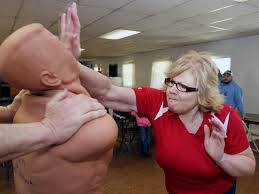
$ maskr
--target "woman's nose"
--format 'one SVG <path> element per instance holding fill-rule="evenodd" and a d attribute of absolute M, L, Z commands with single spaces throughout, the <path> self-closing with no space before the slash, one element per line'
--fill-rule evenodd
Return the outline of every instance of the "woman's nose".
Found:
<path fill-rule="evenodd" d="M 177 86 L 176 88 L 176 84 L 174 84 L 174 85 L 168 88 L 170 93 L 177 93 L 178 91 Z"/>

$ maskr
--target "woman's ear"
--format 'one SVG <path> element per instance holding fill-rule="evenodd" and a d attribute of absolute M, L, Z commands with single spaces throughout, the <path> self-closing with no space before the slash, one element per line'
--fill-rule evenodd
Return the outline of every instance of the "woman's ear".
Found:
<path fill-rule="evenodd" d="M 61 85 L 61 81 L 56 74 L 54 74 L 48 71 L 44 70 L 45 71 L 42 71 L 40 75 L 40 79 L 42 84 L 48 87 L 48 86 L 51 87 L 57 87 Z"/>

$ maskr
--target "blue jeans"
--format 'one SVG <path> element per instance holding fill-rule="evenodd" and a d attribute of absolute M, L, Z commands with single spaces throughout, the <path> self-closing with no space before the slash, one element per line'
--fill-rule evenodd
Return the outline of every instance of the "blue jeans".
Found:
<path fill-rule="evenodd" d="M 231 187 L 225 194 L 235 194 L 236 188 L 236 180 Z"/>
<path fill-rule="evenodd" d="M 150 153 L 151 135 L 151 128 L 149 127 L 140 127 L 139 125 L 138 129 L 139 127 L 140 143 L 140 152 L 142 156 L 148 156 Z"/>

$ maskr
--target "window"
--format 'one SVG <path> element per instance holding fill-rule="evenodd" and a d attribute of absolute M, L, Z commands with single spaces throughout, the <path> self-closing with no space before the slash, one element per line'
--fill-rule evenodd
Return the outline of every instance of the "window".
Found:
<path fill-rule="evenodd" d="M 163 87 L 164 79 L 166 78 L 166 74 L 168 70 L 172 63 L 168 60 L 169 61 L 158 61 L 153 63 L 152 67 L 151 82 L 150 86 L 153 88 L 161 89 Z"/>
<path fill-rule="evenodd" d="M 122 78 L 123 86 L 127 87 L 131 87 L 134 85 L 135 69 L 135 65 L 133 63 L 129 63 L 127 64 L 123 64 L 122 67 Z"/>
<path fill-rule="evenodd" d="M 102 69 L 101 64 L 95 64 L 94 67 L 94 71 L 96 71 L 100 73 L 102 73 Z"/>
<path fill-rule="evenodd" d="M 221 74 L 223 74 L 226 70 L 230 70 L 231 68 L 231 58 L 224 58 L 213 56 L 215 57 L 212 57 L 213 62 L 214 62 L 219 69 Z"/>

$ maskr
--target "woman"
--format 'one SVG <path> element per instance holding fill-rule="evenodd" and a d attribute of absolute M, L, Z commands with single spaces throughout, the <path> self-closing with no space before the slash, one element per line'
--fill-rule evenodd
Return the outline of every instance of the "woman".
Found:
<path fill-rule="evenodd" d="M 169 194 L 177 193 L 192 194 L 214 194 L 235 193 L 235 182 L 237 177 L 253 174 L 255 169 L 255 160 L 252 152 L 246 137 L 242 122 L 235 111 L 223 103 L 223 97 L 219 94 L 218 85 L 217 69 L 208 55 L 192 51 L 178 59 L 168 73 L 168 78 L 165 79 L 165 91 L 158 90 L 146 87 L 135 89 L 126 88 L 114 86 L 108 78 L 81 65 L 81 80 L 83 85 L 97 98 L 107 107 L 120 111 L 136 111 L 139 115 L 148 117 L 153 127 L 153 133 L 155 140 L 155 153 L 157 162 L 164 171 L 166 188 Z M 75 55 L 79 49 L 78 39 L 80 26 L 74 3 L 68 10 L 61 20 L 61 37 L 71 37 L 69 42 L 62 40 Z M 76 50 L 75 48 L 76 43 L 78 45 Z"/>

